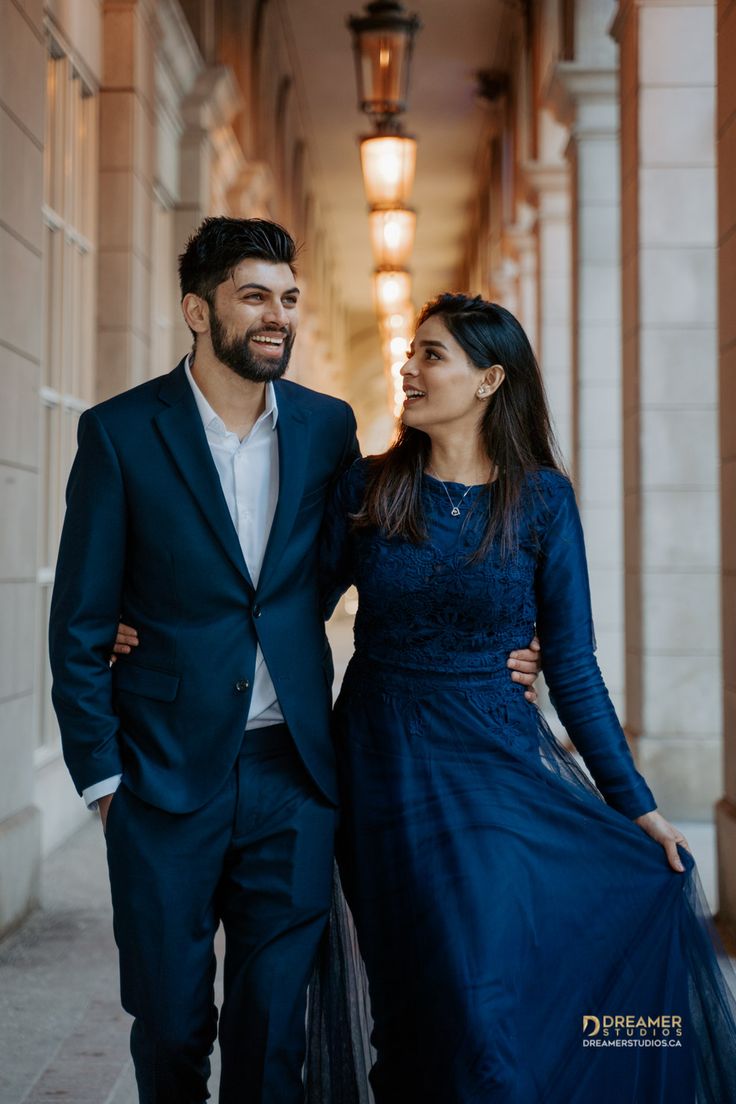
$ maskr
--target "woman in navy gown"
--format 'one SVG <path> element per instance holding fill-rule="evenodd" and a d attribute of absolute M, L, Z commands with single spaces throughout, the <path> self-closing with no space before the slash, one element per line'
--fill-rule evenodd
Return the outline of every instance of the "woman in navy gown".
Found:
<path fill-rule="evenodd" d="M 342 792 L 340 879 L 353 916 L 369 984 L 376 1060 L 369 1079 L 379 1104 L 736 1104 L 736 1007 L 726 979 L 734 976 L 713 926 L 685 838 L 658 812 L 651 790 L 637 771 L 597 665 L 583 537 L 573 488 L 557 462 L 540 373 L 526 336 L 514 317 L 497 305 L 459 295 L 444 295 L 423 309 L 403 376 L 406 399 L 396 443 L 382 456 L 358 460 L 339 482 L 326 519 L 323 568 L 329 610 L 351 583 L 359 589 L 354 652 L 336 705 L 335 728 Z M 551 701 L 595 783 L 560 744 L 507 668 L 508 651 L 525 647 L 537 628 Z"/>

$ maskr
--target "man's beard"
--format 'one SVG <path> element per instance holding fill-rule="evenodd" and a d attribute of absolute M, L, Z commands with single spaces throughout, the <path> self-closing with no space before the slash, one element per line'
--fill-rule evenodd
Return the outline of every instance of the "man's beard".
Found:
<path fill-rule="evenodd" d="M 253 382 L 266 382 L 281 378 L 287 370 L 295 336 L 293 332 L 284 328 L 268 330 L 262 326 L 254 327 L 244 335 L 234 338 L 229 337 L 213 306 L 209 306 L 210 334 L 213 350 L 217 358 L 239 376 Z M 252 352 L 249 343 L 251 334 L 270 333 L 284 336 L 283 350 L 280 358 L 262 358 Z"/>

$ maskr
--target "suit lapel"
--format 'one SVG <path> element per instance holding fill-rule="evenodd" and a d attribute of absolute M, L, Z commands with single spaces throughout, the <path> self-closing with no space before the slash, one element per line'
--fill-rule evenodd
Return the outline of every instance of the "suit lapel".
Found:
<path fill-rule="evenodd" d="M 301 499 L 304 485 L 310 429 L 306 416 L 287 389 L 282 387 L 277 380 L 275 384 L 278 413 L 277 425 L 279 465 L 279 492 L 275 514 L 265 553 L 259 580 L 260 591 L 278 564 L 292 530 Z"/>
<path fill-rule="evenodd" d="M 230 515 L 192 390 L 186 377 L 183 359 L 174 371 L 165 377 L 158 395 L 166 405 L 155 417 L 158 431 L 205 518 L 220 541 L 226 554 L 253 590 L 253 585 L 242 552 L 237 534 Z"/>

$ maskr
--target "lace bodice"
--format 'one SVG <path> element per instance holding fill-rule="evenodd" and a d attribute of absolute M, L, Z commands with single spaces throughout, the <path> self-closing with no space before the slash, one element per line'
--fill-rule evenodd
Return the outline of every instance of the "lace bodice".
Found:
<path fill-rule="evenodd" d="M 407 668 L 425 670 L 458 670 L 487 669 L 505 661 L 508 651 L 526 645 L 533 635 L 536 616 L 534 585 L 535 557 L 529 541 L 525 541 L 519 555 L 504 563 L 497 548 L 480 563 L 467 562 L 482 537 L 488 492 L 486 487 L 473 487 L 462 504 L 460 517 L 451 517 L 451 504 L 440 481 L 425 475 L 425 499 L 429 539 L 420 545 L 363 531 L 354 535 L 347 550 L 352 579 L 359 591 L 360 603 L 355 625 L 355 644 L 357 653 Z M 448 483 L 452 500 L 457 502 L 465 489 Z M 356 490 L 357 473 L 353 473 L 350 490 Z"/>

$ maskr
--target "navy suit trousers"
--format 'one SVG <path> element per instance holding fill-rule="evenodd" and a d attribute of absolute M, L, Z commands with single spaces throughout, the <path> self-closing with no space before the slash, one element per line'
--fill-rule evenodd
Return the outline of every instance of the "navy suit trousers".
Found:
<path fill-rule="evenodd" d="M 232 773 L 218 793 L 200 809 L 182 814 L 169 813 L 137 798 L 122 782 L 111 803 L 106 828 L 107 851 L 113 903 L 115 938 L 119 948 L 122 1004 L 135 1019 L 130 1040 L 141 1104 L 200 1104 L 208 1098 L 209 1057 L 219 1031 L 214 997 L 215 959 L 213 941 L 220 921 L 225 930 L 224 1002 L 218 1018 L 222 1063 L 220 1104 L 302 1104 L 306 990 L 330 907 L 336 809 L 326 800 L 305 770 L 285 724 L 245 733 L 241 752 Z"/>

